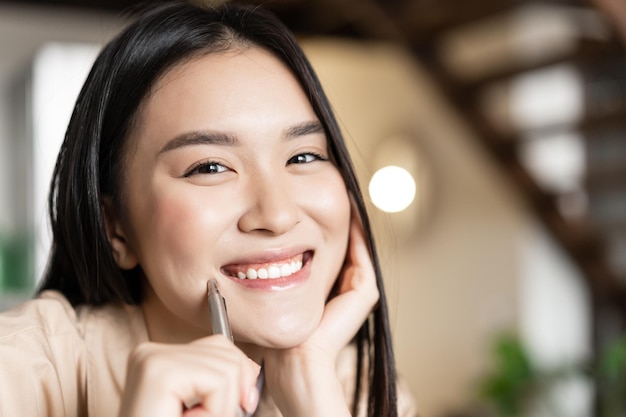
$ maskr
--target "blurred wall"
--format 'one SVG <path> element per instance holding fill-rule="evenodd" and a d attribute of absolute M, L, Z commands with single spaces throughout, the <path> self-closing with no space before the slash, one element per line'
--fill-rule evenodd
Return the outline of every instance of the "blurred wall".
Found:
<path fill-rule="evenodd" d="M 417 64 L 396 47 L 384 45 L 364 45 L 320 39 L 304 41 L 304 45 L 335 107 L 353 153 L 365 191 L 372 171 L 368 161 L 381 141 L 391 135 L 409 133 L 431 169 L 432 187 L 423 223 L 410 225 L 415 230 L 409 230 L 392 215 L 383 215 L 372 209 L 392 310 L 392 324 L 400 371 L 415 393 L 423 416 L 435 416 L 470 400 L 474 382 L 488 367 L 488 347 L 493 333 L 505 327 L 536 328 L 529 320 L 543 321 L 542 317 L 529 319 L 525 313 L 530 291 L 524 277 L 543 271 L 541 262 L 549 263 L 567 283 L 577 283 L 577 273 L 533 218 L 523 203 L 461 123 L 446 105 Z M 111 15 L 68 12 L 58 10 L 34 9 L 2 5 L 0 9 L 0 192 L 0 233 L 12 227 L 10 183 L 20 180 L 11 175 L 9 145 L 14 131 L 11 126 L 14 100 L 14 84 L 22 79 L 37 48 L 47 40 L 104 42 L 120 28 L 123 22 Z M 539 246 L 542 259 L 530 255 Z M 575 297 L 584 297 L 574 288 Z"/>
<path fill-rule="evenodd" d="M 416 149 L 425 159 L 431 170 L 431 191 L 425 195 L 427 210 L 419 225 L 405 223 L 401 216 L 372 211 L 379 239 L 384 243 L 381 250 L 392 312 L 392 325 L 399 369 L 412 387 L 424 416 L 436 416 L 471 403 L 478 379 L 491 367 L 489 352 L 494 335 L 505 329 L 518 330 L 536 359 L 547 365 L 588 355 L 589 336 L 588 305 L 582 277 L 533 217 L 529 209 L 468 130 L 447 105 L 418 64 L 403 51 L 391 45 L 367 45 L 331 40 L 308 40 L 304 45 L 335 107 L 352 151 L 365 191 L 372 172 L 371 160 L 386 140 L 398 134 L 412 134 Z M 588 404 L 581 400 L 578 415 L 586 415 Z"/>
<path fill-rule="evenodd" d="M 16 126 L 16 113 L 28 110 L 15 107 L 23 105 L 16 96 L 30 75 L 30 66 L 37 50 L 47 41 L 88 42 L 102 44 L 117 32 L 123 25 L 122 20 L 112 15 L 97 13 L 90 13 L 54 8 L 30 7 L 1 4 L 0 9 L 0 187 L 0 235 L 10 233 L 15 226 L 15 218 L 18 214 L 7 196 L 12 194 L 13 183 L 20 183 L 23 179 L 11 173 L 12 155 L 16 133 L 22 126 Z"/>

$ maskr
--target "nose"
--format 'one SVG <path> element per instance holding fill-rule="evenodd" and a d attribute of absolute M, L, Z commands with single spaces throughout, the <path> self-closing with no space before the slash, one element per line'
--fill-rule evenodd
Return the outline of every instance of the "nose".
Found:
<path fill-rule="evenodd" d="M 300 220 L 300 210 L 294 198 L 293 190 L 289 187 L 288 180 L 282 180 L 274 176 L 273 178 L 263 178 L 257 175 L 247 188 L 248 200 L 248 205 L 245 211 L 241 216 L 238 222 L 238 226 L 241 231 L 248 233 L 258 231 L 273 235 L 281 235 L 291 230 Z"/>

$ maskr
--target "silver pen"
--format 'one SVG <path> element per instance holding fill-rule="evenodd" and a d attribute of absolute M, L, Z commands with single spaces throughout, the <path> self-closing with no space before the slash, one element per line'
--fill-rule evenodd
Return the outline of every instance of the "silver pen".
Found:
<path fill-rule="evenodd" d="M 221 334 L 227 337 L 234 342 L 234 339 L 230 327 L 228 319 L 225 300 L 219 292 L 216 279 L 210 279 L 207 283 L 207 290 L 208 302 L 210 311 L 212 328 L 213 334 Z M 239 407 L 237 414 L 237 417 L 250 417 L 251 415 Z"/>
<path fill-rule="evenodd" d="M 225 300 L 220 294 L 217 285 L 217 281 L 214 279 L 210 279 L 207 284 L 208 300 L 211 317 L 211 321 L 213 334 L 221 334 L 226 336 L 232 341 L 234 341 L 228 319 Z"/>

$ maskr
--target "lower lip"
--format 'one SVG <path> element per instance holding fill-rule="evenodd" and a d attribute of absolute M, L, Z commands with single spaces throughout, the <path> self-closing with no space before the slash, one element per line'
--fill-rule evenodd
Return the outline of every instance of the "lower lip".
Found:
<path fill-rule="evenodd" d="M 252 279 L 241 279 L 236 277 L 226 276 L 237 284 L 250 289 L 268 291 L 275 291 L 286 290 L 297 286 L 305 282 L 310 276 L 310 269 L 311 259 L 309 259 L 300 270 L 286 277 L 261 279 L 262 278 Z"/>

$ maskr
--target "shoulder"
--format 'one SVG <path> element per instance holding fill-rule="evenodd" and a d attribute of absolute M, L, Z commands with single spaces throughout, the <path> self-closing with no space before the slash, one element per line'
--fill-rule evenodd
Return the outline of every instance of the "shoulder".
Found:
<path fill-rule="evenodd" d="M 72 306 L 62 294 L 56 291 L 45 291 L 36 298 L 23 303 L 10 310 L 0 314 L 0 348 L 4 351 L 11 349 L 17 353 L 28 352 L 34 357 L 47 358 L 51 361 L 69 366 L 68 360 L 83 361 L 88 356 L 97 358 L 99 362 L 114 361 L 116 369 L 125 367 L 127 356 L 134 346 L 148 339 L 146 326 L 140 307 L 113 303 L 97 306 Z"/>
<path fill-rule="evenodd" d="M 73 307 L 61 293 L 54 291 L 46 291 L 39 296 L 0 314 L 0 380 L 0 384 L 3 388 L 3 400 L 0 404 L 0 415 L 92 415 L 91 411 L 112 409 L 118 398 L 119 387 L 123 386 L 128 353 L 138 343 L 148 338 L 140 307 L 117 304 L 108 304 L 100 307 L 88 306 Z"/>
<path fill-rule="evenodd" d="M 91 306 L 72 306 L 62 294 L 56 291 L 49 290 L 42 293 L 36 298 L 25 302 L 7 311 L 0 313 L 0 344 L 11 344 L 24 337 L 41 337 L 47 339 L 55 339 L 61 337 L 82 339 L 91 338 L 98 333 L 109 336 L 122 336 L 129 333 L 139 333 L 140 338 L 145 333 L 142 313 L 138 307 L 119 304 L 108 304 L 99 307 Z"/>
<path fill-rule="evenodd" d="M 82 374 L 81 360 L 84 351 L 75 311 L 63 296 L 57 293 L 45 293 L 40 297 L 26 302 L 0 314 L 0 365 L 3 370 L 0 374 L 0 384 L 3 388 L 4 397 L 0 409 L 1 415 L 72 415 L 69 411 L 80 409 L 82 402 L 80 398 Z"/>
<path fill-rule="evenodd" d="M 77 319 L 76 312 L 63 295 L 54 291 L 47 291 L 37 298 L 25 302 L 7 311 L 0 314 L 0 345 L 11 344 L 28 337 L 39 337 L 46 338 L 60 335 L 77 334 Z"/>
<path fill-rule="evenodd" d="M 126 361 L 124 355 L 136 344 L 147 339 L 147 332 L 140 307 L 120 304 L 107 304 L 103 306 L 72 306 L 62 294 L 56 291 L 45 291 L 37 297 L 0 314 L 0 350 L 4 355 L 0 355 L 3 363 L 9 352 L 15 356 L 25 356 L 28 362 L 36 360 L 49 362 L 60 369 L 65 367 L 84 371 L 82 364 L 88 356 L 96 356 L 99 360 L 113 358 L 118 362 Z"/>

